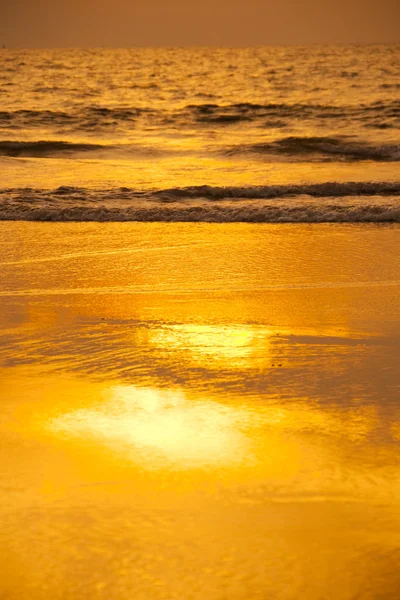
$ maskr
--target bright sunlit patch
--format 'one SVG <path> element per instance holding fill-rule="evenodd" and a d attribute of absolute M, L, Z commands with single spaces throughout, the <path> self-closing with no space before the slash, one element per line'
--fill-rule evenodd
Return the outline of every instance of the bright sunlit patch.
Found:
<path fill-rule="evenodd" d="M 223 361 L 228 360 L 232 361 L 245 359 L 254 354 L 259 346 L 265 355 L 270 332 L 264 329 L 251 326 L 225 326 L 186 324 L 180 324 L 164 328 L 153 333 L 152 341 L 179 350 L 189 351 L 200 359 L 214 359 Z"/>
<path fill-rule="evenodd" d="M 238 410 L 210 401 L 189 401 L 180 391 L 168 391 L 130 386 L 116 386 L 110 389 L 107 401 L 95 408 L 78 410 L 53 419 L 50 423 L 50 429 L 58 434 L 83 437 L 91 442 L 105 444 L 133 459 L 151 468 L 166 460 L 183 468 L 193 466 L 234 464 L 242 461 L 247 453 L 246 439 L 240 428 L 245 416 L 244 410 Z"/>

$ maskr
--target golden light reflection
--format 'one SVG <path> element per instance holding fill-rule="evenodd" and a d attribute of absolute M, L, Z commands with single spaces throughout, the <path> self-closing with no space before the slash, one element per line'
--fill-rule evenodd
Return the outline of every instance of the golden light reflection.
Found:
<path fill-rule="evenodd" d="M 352 420 L 338 410 L 326 410 L 303 399 L 297 403 L 264 405 L 257 402 L 246 404 L 225 404 L 215 399 L 198 399 L 187 396 L 183 390 L 115 385 L 102 392 L 101 402 L 50 417 L 45 422 L 45 429 L 60 438 L 77 441 L 82 448 L 86 445 L 107 449 L 119 460 L 123 459 L 147 469 L 189 469 L 206 467 L 217 468 L 240 468 L 243 472 L 249 470 L 282 482 L 293 477 L 306 477 L 299 488 L 315 483 L 312 471 L 319 482 L 317 487 L 330 488 L 328 469 L 326 482 L 321 481 L 321 470 L 325 472 L 332 452 L 330 440 L 341 438 L 344 443 L 362 441 L 377 428 L 377 418 L 373 409 L 352 410 Z M 315 453 L 316 443 L 320 450 Z M 313 441 L 310 445 L 310 434 Z"/>
<path fill-rule="evenodd" d="M 52 432 L 66 436 L 76 436 L 106 444 L 116 452 L 122 452 L 127 456 L 145 463 L 147 467 L 156 467 L 166 461 L 182 468 L 196 466 L 239 463 L 249 457 L 247 440 L 241 429 L 241 423 L 245 415 L 244 411 L 209 401 L 189 401 L 181 391 L 153 389 L 119 385 L 109 389 L 106 402 L 93 408 L 83 408 L 52 419 L 49 424 L 49 428 Z"/>
<path fill-rule="evenodd" d="M 195 392 L 189 388 L 168 388 L 136 386 L 113 382 L 95 382 L 82 378 L 51 376 L 45 377 L 33 371 L 28 379 L 18 370 L 2 380 L 9 406 L 4 406 L 4 423 L 0 425 L 2 435 L 16 442 L 11 452 L 8 446 L 3 468 L 11 479 L 18 473 L 24 486 L 28 482 L 31 496 L 51 498 L 79 494 L 80 486 L 100 486 L 104 495 L 133 492 L 144 498 L 154 489 L 162 489 L 178 496 L 183 489 L 201 489 L 207 493 L 221 487 L 231 486 L 240 501 L 256 503 L 267 500 L 290 501 L 294 498 L 309 502 L 336 498 L 349 498 L 355 501 L 368 497 L 388 500 L 398 492 L 396 445 L 378 442 L 380 433 L 387 425 L 391 440 L 398 435 L 397 421 L 389 421 L 386 426 L 383 416 L 376 407 L 359 404 L 346 408 L 307 397 L 299 397 L 290 401 L 256 395 L 245 398 L 239 393 L 209 394 Z M 387 467 L 383 469 L 375 449 L 385 452 Z M 37 445 L 37 453 L 30 454 L 31 444 Z M 21 389 L 26 394 L 25 402 L 21 403 Z M 39 460 L 42 466 L 40 472 L 35 468 Z"/>
<path fill-rule="evenodd" d="M 257 350 L 261 350 L 265 360 L 268 353 L 269 338 L 273 333 L 264 327 L 258 327 L 251 325 L 224 326 L 197 324 L 175 324 L 152 332 L 151 337 L 152 342 L 166 347 L 184 351 L 194 355 L 197 361 L 209 360 L 210 358 L 225 362 L 233 362 L 250 358 Z"/>

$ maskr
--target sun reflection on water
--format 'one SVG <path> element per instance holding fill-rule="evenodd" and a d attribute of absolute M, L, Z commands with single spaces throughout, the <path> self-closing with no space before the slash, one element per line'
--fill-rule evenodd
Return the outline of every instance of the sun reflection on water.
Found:
<path fill-rule="evenodd" d="M 248 359 L 258 352 L 262 352 L 264 356 L 268 355 L 268 347 L 272 333 L 268 328 L 251 325 L 233 325 L 187 324 L 174 324 L 152 332 L 152 342 L 176 350 L 182 350 L 196 357 L 197 362 L 211 359 L 231 363 Z"/>

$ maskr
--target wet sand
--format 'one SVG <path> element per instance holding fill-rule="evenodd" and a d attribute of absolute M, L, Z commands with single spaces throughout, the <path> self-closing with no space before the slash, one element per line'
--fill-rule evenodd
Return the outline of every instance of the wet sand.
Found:
<path fill-rule="evenodd" d="M 395 226 L 313 225 L 74 224 L 0 223 L 1 240 L 0 445 L 1 482 L 0 487 L 0 597 L 9 600 L 121 600 L 196 599 L 351 600 L 397 600 L 400 587 L 400 465 L 400 374 L 400 293 L 399 228 Z"/>

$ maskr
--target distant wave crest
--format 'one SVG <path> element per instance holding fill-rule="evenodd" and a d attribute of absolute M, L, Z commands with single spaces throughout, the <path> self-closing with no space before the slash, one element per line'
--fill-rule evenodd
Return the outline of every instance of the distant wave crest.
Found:
<path fill-rule="evenodd" d="M 306 121 L 318 122 L 322 124 L 329 122 L 333 124 L 355 122 L 362 128 L 397 129 L 400 123 L 400 101 L 388 99 L 385 103 L 375 102 L 369 104 L 347 105 L 327 105 L 315 103 L 284 103 L 274 102 L 262 104 L 249 102 L 227 103 L 210 103 L 188 104 L 179 108 L 159 108 L 129 105 L 117 107 L 99 106 L 95 105 L 75 106 L 69 110 L 41 110 L 25 109 L 0 111 L 0 129 L 5 131 L 41 127 L 49 128 L 55 130 L 60 127 L 69 132 L 82 133 L 89 130 L 102 134 L 111 131 L 123 131 L 130 130 L 137 125 L 178 128 L 183 129 L 195 127 L 205 128 L 209 126 L 213 129 L 238 125 L 244 123 L 267 129 L 284 129 L 288 126 Z"/>

